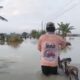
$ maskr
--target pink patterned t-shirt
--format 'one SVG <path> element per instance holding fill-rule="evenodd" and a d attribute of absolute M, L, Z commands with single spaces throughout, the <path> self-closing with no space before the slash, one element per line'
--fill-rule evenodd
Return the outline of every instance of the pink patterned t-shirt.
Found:
<path fill-rule="evenodd" d="M 42 35 L 39 39 L 38 44 L 38 48 L 40 52 L 41 58 L 40 60 L 41 64 L 41 65 L 48 66 L 55 66 L 53 67 L 58 66 L 58 61 L 59 51 L 61 47 L 63 48 L 65 46 L 66 42 L 62 37 L 55 34 L 45 33 L 47 34 Z"/>

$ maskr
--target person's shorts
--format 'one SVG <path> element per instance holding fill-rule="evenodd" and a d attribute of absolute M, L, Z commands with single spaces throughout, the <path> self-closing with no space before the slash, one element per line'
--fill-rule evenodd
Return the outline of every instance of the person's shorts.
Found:
<path fill-rule="evenodd" d="M 54 75 L 59 74 L 57 72 L 57 68 L 59 67 L 55 67 L 45 66 L 41 66 L 42 72 L 44 75 L 56 74 Z"/>

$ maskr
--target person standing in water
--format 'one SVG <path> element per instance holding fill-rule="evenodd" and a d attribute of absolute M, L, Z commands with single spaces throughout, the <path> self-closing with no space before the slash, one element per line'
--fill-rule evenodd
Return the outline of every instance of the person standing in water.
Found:
<path fill-rule="evenodd" d="M 53 22 L 48 22 L 46 25 L 46 33 L 40 36 L 39 40 L 38 41 L 38 49 L 40 52 L 41 59 L 40 60 L 42 72 L 44 75 L 57 74 L 58 72 L 57 73 L 58 64 L 58 60 L 60 53 L 59 55 L 60 52 L 59 51 L 60 49 L 65 47 L 66 45 L 66 41 L 60 36 L 56 34 L 55 33 L 55 29 L 56 31 L 55 26 Z"/>

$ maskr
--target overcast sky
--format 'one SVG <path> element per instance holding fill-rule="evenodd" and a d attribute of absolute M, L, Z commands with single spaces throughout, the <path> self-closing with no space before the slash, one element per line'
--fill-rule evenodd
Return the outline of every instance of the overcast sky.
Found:
<path fill-rule="evenodd" d="M 45 24 L 49 21 L 51 21 L 55 23 L 55 24 L 57 28 L 57 23 L 63 22 L 65 23 L 69 23 L 77 29 L 73 30 L 73 33 L 80 33 L 80 0 L 0 0 L 0 5 L 2 5 L 5 7 L 1 9 L 0 10 L 0 15 L 8 19 L 8 22 L 2 21 L 0 19 L 0 32 L 4 32 L 8 33 L 13 32 L 18 32 L 29 31 L 33 29 L 37 29 L 37 30 L 41 29 L 41 24 L 43 21 L 43 25 L 45 28 Z"/>

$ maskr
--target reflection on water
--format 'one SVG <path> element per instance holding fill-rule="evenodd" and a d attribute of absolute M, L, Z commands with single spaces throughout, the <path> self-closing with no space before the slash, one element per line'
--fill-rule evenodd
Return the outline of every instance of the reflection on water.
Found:
<path fill-rule="evenodd" d="M 4 45 L 5 43 L 5 41 L 1 40 L 0 41 L 0 45 Z"/>
<path fill-rule="evenodd" d="M 23 43 L 22 42 L 7 42 L 7 45 L 12 46 L 10 47 L 17 48 L 21 46 L 19 45 Z"/>
<path fill-rule="evenodd" d="M 12 61 L 8 60 L 10 59 L 0 59 L 0 74 L 4 74 L 2 73 L 6 74 L 4 73 L 9 73 L 8 67 L 9 68 L 16 62 Z"/>
<path fill-rule="evenodd" d="M 37 44 L 38 39 L 37 41 L 37 39 L 33 39 L 31 40 L 30 40 L 32 44 Z"/>
<path fill-rule="evenodd" d="M 69 37 L 69 40 L 74 40 L 76 38 L 72 37 Z"/>
<path fill-rule="evenodd" d="M 0 40 L 0 45 L 5 45 L 5 43 L 10 46 L 14 48 L 18 48 L 20 45 L 20 43 L 21 45 L 23 41 L 15 42 L 6 42 L 2 40 Z"/>

